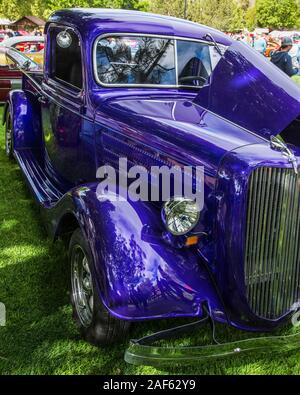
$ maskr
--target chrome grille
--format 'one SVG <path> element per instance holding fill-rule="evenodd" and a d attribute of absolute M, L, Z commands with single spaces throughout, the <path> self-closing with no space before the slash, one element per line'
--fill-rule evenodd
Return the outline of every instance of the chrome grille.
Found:
<path fill-rule="evenodd" d="M 269 319 L 276 319 L 290 310 L 300 297 L 300 176 L 295 174 L 294 169 L 287 169 L 262 167 L 257 169 L 251 174 L 249 183 L 246 240 L 245 269 L 245 279 L 248 302 L 253 312 L 258 316 Z"/>

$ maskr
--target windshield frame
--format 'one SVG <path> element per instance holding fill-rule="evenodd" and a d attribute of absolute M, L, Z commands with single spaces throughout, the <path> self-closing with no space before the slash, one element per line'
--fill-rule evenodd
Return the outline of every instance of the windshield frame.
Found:
<path fill-rule="evenodd" d="M 134 88 L 138 87 L 145 88 L 156 88 L 171 89 L 169 88 L 178 89 L 182 88 L 185 89 L 194 89 L 198 90 L 209 84 L 210 75 L 204 84 L 200 86 L 179 84 L 178 81 L 179 76 L 178 73 L 178 60 L 177 45 L 177 41 L 183 41 L 194 42 L 204 44 L 211 47 L 215 47 L 215 44 L 204 40 L 178 36 L 158 35 L 154 34 L 134 33 L 128 33 L 124 32 L 120 33 L 107 33 L 99 35 L 95 40 L 93 47 L 93 71 L 94 77 L 98 85 L 107 88 L 121 87 L 126 88 Z M 160 39 L 173 40 L 174 42 L 174 52 L 175 72 L 176 84 L 152 84 L 130 83 L 105 83 L 100 80 L 98 75 L 97 68 L 97 46 L 100 40 L 107 37 L 148 37 Z M 222 44 L 217 43 L 219 47 L 220 47 L 224 54 L 228 47 Z"/>

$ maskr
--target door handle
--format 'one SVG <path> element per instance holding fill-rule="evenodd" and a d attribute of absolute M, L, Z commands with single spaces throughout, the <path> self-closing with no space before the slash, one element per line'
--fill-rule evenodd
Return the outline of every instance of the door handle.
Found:
<path fill-rule="evenodd" d="M 38 101 L 42 104 L 47 104 L 48 101 L 47 98 L 41 95 L 41 96 L 38 97 Z"/>

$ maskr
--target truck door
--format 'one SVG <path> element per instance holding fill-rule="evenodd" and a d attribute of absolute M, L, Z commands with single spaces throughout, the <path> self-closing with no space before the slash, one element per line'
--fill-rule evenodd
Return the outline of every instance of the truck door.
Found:
<path fill-rule="evenodd" d="M 45 77 L 42 87 L 43 95 L 40 99 L 45 149 L 46 156 L 49 160 L 48 167 L 53 170 L 54 175 L 58 175 L 67 181 L 75 185 L 91 180 L 94 175 L 93 152 L 93 123 L 84 117 L 85 100 L 84 89 L 81 45 L 79 37 L 72 28 L 54 27 L 48 30 L 45 71 Z"/>

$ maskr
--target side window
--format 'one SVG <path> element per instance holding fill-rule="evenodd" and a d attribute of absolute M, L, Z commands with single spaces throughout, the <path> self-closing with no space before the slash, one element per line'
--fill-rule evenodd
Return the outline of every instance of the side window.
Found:
<path fill-rule="evenodd" d="M 52 57 L 50 74 L 51 78 L 60 82 L 65 83 L 81 90 L 83 85 L 82 68 L 82 61 L 80 43 L 79 38 L 75 32 L 69 28 L 63 29 L 56 28 L 51 30 L 50 35 Z"/>
<path fill-rule="evenodd" d="M 174 41 L 173 39 L 169 39 L 146 37 L 141 36 L 137 37 L 115 36 L 117 37 L 108 37 L 100 39 L 97 44 L 95 56 L 98 79 L 101 83 L 110 84 L 131 84 L 170 85 L 176 85 L 176 75 Z"/>

